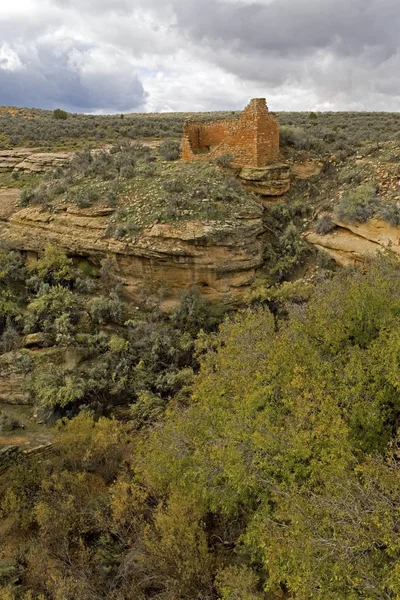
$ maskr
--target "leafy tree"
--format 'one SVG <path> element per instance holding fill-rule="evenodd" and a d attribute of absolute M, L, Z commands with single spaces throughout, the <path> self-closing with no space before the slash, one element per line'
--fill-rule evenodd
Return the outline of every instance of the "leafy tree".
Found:
<path fill-rule="evenodd" d="M 57 120 L 67 120 L 68 118 L 68 113 L 65 111 L 61 109 L 58 108 L 53 111 L 53 118 Z"/>
<path fill-rule="evenodd" d="M 81 308 L 77 296 L 71 291 L 66 289 L 60 285 L 56 285 L 52 287 L 47 284 L 43 284 L 40 289 L 36 297 L 28 304 L 24 328 L 26 334 L 40 330 L 49 335 L 50 340 L 63 339 L 71 340 L 75 327 L 79 319 Z"/>
<path fill-rule="evenodd" d="M 332 474 L 332 478 L 318 494 L 307 490 L 287 490 L 277 487 L 274 497 L 279 507 L 273 514 L 266 511 L 252 522 L 245 540 L 260 552 L 269 569 L 266 591 L 276 592 L 283 580 L 296 598 L 396 598 L 400 588 L 400 551 L 397 532 L 400 483 L 398 461 L 392 448 L 386 461 L 381 457 L 368 458 L 353 471 L 340 478 Z M 260 550 L 259 542 L 260 536 L 267 541 Z"/>
<path fill-rule="evenodd" d="M 39 277 L 41 282 L 47 283 L 51 285 L 55 285 L 70 286 L 76 276 L 72 259 L 67 257 L 64 251 L 57 247 L 52 245 L 47 245 L 42 256 L 38 260 L 38 261 L 30 266 L 30 272 L 35 274 Z"/>
<path fill-rule="evenodd" d="M 397 463 L 390 458 L 390 469 L 382 458 L 388 443 L 395 439 L 400 410 L 398 367 L 400 330 L 398 324 L 400 293 L 397 262 L 383 258 L 372 265 L 367 273 L 351 270 L 342 272 L 315 293 L 306 308 L 291 310 L 287 322 L 276 325 L 272 316 L 266 309 L 246 311 L 227 321 L 209 341 L 194 388 L 192 404 L 184 411 L 171 411 L 162 429 L 158 428 L 142 446 L 140 469 L 147 484 L 159 494 L 189 495 L 204 504 L 204 515 L 211 513 L 222 529 L 234 522 L 241 524 L 232 536 L 239 555 L 249 565 L 258 564 L 254 577 L 246 571 L 248 593 L 255 595 L 259 589 L 255 583 L 261 580 L 265 592 L 276 594 L 290 593 L 299 598 L 396 597 L 398 586 L 397 574 L 398 550 L 394 537 L 397 506 Z M 229 598 L 229 588 L 218 582 L 220 591 Z M 379 453 L 381 457 L 370 459 L 371 453 Z M 222 537 L 217 527 L 213 533 Z"/>

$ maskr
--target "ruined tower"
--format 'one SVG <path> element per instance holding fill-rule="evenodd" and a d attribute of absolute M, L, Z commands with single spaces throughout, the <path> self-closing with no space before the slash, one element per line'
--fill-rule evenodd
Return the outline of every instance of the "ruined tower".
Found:
<path fill-rule="evenodd" d="M 233 165 L 240 167 L 247 166 L 262 167 L 278 158 L 279 150 L 279 121 L 269 113 L 265 98 L 252 99 L 238 119 L 216 121 L 211 123 L 189 122 L 185 123 L 182 145 L 182 159 L 186 161 L 193 160 L 209 159 L 225 154 L 231 154 L 233 158 Z"/>

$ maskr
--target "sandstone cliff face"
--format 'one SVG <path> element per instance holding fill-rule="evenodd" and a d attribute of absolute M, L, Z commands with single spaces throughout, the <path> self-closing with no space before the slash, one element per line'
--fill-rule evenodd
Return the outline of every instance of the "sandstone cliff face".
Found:
<path fill-rule="evenodd" d="M 290 188 L 290 166 L 283 164 L 275 163 L 261 168 L 253 167 L 245 167 L 239 172 L 239 177 L 246 188 L 256 194 L 263 196 L 281 196 L 287 193 Z"/>
<path fill-rule="evenodd" d="M 53 153 L 35 153 L 28 149 L 0 150 L 0 172 L 18 171 L 27 172 L 42 173 L 52 168 L 66 165 L 71 159 L 74 153 L 63 152 Z"/>
<path fill-rule="evenodd" d="M 400 227 L 394 227 L 382 220 L 373 218 L 365 223 L 344 223 L 334 217 L 331 218 L 337 227 L 326 235 L 322 235 L 315 232 L 306 232 L 305 237 L 308 241 L 327 253 L 341 265 L 359 264 L 380 252 L 387 250 L 400 256 Z"/>
<path fill-rule="evenodd" d="M 178 223 L 154 224 L 142 230 L 133 241 L 127 242 L 107 237 L 106 232 L 112 208 L 82 209 L 71 207 L 51 212 L 47 212 L 36 206 L 20 209 L 18 205 L 17 192 L 7 191 L 0 200 L 0 239 L 15 249 L 37 254 L 49 243 L 57 245 L 66 250 L 68 254 L 87 258 L 97 263 L 106 256 L 114 258 L 117 271 L 129 294 L 135 299 L 143 285 L 159 285 L 166 288 L 165 309 L 176 304 L 182 291 L 197 285 L 207 298 L 235 302 L 242 297 L 253 280 L 257 269 L 262 264 L 263 240 L 264 229 L 262 219 L 262 211 L 226 221 L 186 221 Z"/>

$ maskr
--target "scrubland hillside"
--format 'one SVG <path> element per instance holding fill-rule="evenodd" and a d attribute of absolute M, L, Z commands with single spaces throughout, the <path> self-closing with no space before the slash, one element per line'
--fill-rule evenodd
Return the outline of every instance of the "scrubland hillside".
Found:
<path fill-rule="evenodd" d="M 6 153 L 27 146 L 33 151 L 80 150 L 46 172 L 0 167 L 0 600 L 151 600 L 396 599 L 400 594 L 398 423 L 400 418 L 399 361 L 400 264 L 398 260 L 400 213 L 400 117 L 396 114 L 281 114 L 281 161 L 291 167 L 291 189 L 285 196 L 260 198 L 241 184 L 228 156 L 212 162 L 180 163 L 178 141 L 185 115 L 70 116 L 56 120 L 51 112 L 4 108 L 0 114 L 0 140 Z"/>

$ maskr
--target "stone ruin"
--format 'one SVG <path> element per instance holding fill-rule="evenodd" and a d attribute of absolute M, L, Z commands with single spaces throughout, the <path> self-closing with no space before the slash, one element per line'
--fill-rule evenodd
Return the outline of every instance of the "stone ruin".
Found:
<path fill-rule="evenodd" d="M 279 156 L 279 120 L 269 113 L 265 98 L 257 98 L 251 100 L 238 119 L 216 121 L 211 123 L 195 122 L 187 122 L 184 127 L 182 143 L 182 160 L 186 161 L 199 160 L 207 160 L 228 154 L 233 155 L 232 166 L 240 169 L 238 175 L 244 185 L 251 191 L 263 197 L 274 197 L 283 195 L 290 189 L 290 171 L 289 166 L 278 162 Z"/>
<path fill-rule="evenodd" d="M 186 161 L 213 158 L 230 153 L 233 157 L 233 165 L 240 167 L 244 166 L 263 167 L 270 162 L 277 160 L 279 152 L 279 121 L 269 113 L 265 98 L 252 99 L 238 119 L 216 121 L 211 123 L 195 122 L 189 122 L 185 123 L 182 145 L 182 159 Z"/>

